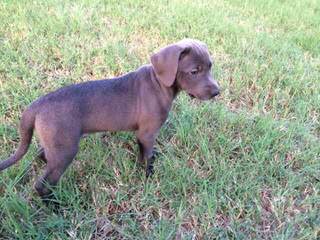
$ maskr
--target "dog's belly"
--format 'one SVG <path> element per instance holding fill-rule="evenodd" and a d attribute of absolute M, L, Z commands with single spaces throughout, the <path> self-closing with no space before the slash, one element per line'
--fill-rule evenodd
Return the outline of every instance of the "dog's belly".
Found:
<path fill-rule="evenodd" d="M 82 132 L 87 133 L 93 132 L 110 131 L 131 131 L 136 130 L 137 126 L 137 120 L 136 118 L 137 114 L 134 109 L 126 106 L 121 106 L 121 104 L 117 106 L 107 104 L 97 108 L 95 107 L 91 108 L 89 112 L 83 116 L 82 121 Z"/>
<path fill-rule="evenodd" d="M 105 113 L 92 114 L 86 118 L 84 120 L 82 124 L 82 132 L 85 133 L 89 133 L 107 131 L 133 131 L 137 129 L 137 124 L 135 120 L 131 117 L 132 113 L 111 113 L 113 112 L 108 113 L 104 112 Z"/>

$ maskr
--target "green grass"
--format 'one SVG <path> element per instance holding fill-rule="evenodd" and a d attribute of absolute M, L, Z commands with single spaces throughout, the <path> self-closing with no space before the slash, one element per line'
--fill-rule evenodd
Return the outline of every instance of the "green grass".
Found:
<path fill-rule="evenodd" d="M 17 125 L 23 109 L 36 98 L 57 88 L 72 83 L 115 76 L 131 71 L 148 62 L 150 54 L 161 47 L 186 37 L 199 39 L 206 42 L 215 60 L 214 74 L 224 91 L 217 102 L 198 102 L 181 93 L 175 103 L 168 122 L 161 130 L 157 145 L 160 152 L 156 162 L 156 174 L 146 183 L 143 171 L 135 166 L 137 149 L 134 137 L 129 133 L 91 135 L 81 141 L 81 148 L 73 164 L 65 174 L 55 192 L 62 205 L 61 213 L 57 214 L 43 205 L 33 189 L 33 185 L 43 166 L 34 158 L 38 143 L 35 138 L 27 155 L 19 164 L 0 174 L 0 239 L 307 239 L 319 239 L 320 235 L 320 51 L 320 0 L 292 1 L 269 0 L 187 1 L 84 0 L 74 1 L 53 0 L 47 1 L 2 0 L 0 7 L 0 159 L 6 159 L 17 147 L 18 139 Z"/>

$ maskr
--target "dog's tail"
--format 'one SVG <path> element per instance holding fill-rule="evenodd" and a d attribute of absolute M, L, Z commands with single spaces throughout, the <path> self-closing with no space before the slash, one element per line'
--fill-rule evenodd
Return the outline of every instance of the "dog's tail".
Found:
<path fill-rule="evenodd" d="M 19 161 L 26 153 L 28 149 L 31 142 L 33 133 L 35 118 L 35 113 L 29 108 L 24 111 L 21 118 L 19 130 L 20 132 L 20 142 L 18 148 L 14 154 L 6 160 L 0 162 L 0 171 L 1 171 L 9 167 Z"/>

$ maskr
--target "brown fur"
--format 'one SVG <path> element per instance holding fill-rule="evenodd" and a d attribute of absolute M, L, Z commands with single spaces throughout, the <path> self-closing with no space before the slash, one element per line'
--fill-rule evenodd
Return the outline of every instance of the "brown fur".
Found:
<path fill-rule="evenodd" d="M 73 85 L 59 89 L 40 98 L 31 104 L 23 113 L 20 123 L 20 144 L 15 154 L 8 159 L 0 163 L 0 171 L 12 165 L 22 158 L 27 151 L 32 137 L 34 128 L 39 138 L 42 149 L 38 154 L 46 163 L 45 173 L 36 182 L 35 187 L 41 197 L 45 199 L 51 197 L 51 192 L 46 183 L 52 186 L 56 185 L 62 175 L 77 153 L 80 139 L 83 134 L 102 131 L 135 131 L 137 137 L 140 153 L 138 158 L 140 162 L 147 162 L 146 171 L 148 177 L 153 171 L 153 147 L 159 130 L 166 119 L 171 108 L 172 103 L 179 91 L 184 90 L 191 96 L 203 100 L 210 99 L 219 94 L 219 88 L 217 83 L 211 75 L 211 67 L 212 63 L 206 45 L 200 41 L 187 39 L 168 46 L 151 56 L 151 65 L 145 65 L 134 71 L 123 76 L 108 80 L 91 81 Z"/>

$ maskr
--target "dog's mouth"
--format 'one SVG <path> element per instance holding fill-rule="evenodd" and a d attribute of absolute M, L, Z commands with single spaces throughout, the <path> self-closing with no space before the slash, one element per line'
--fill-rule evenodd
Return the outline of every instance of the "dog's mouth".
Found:
<path fill-rule="evenodd" d="M 197 97 L 196 96 L 190 93 L 187 94 L 193 99 Z"/>
<path fill-rule="evenodd" d="M 197 96 L 190 93 L 187 94 L 189 95 L 191 99 L 198 99 L 202 101 L 211 100 L 213 100 L 214 102 L 215 98 L 214 96 Z"/>

